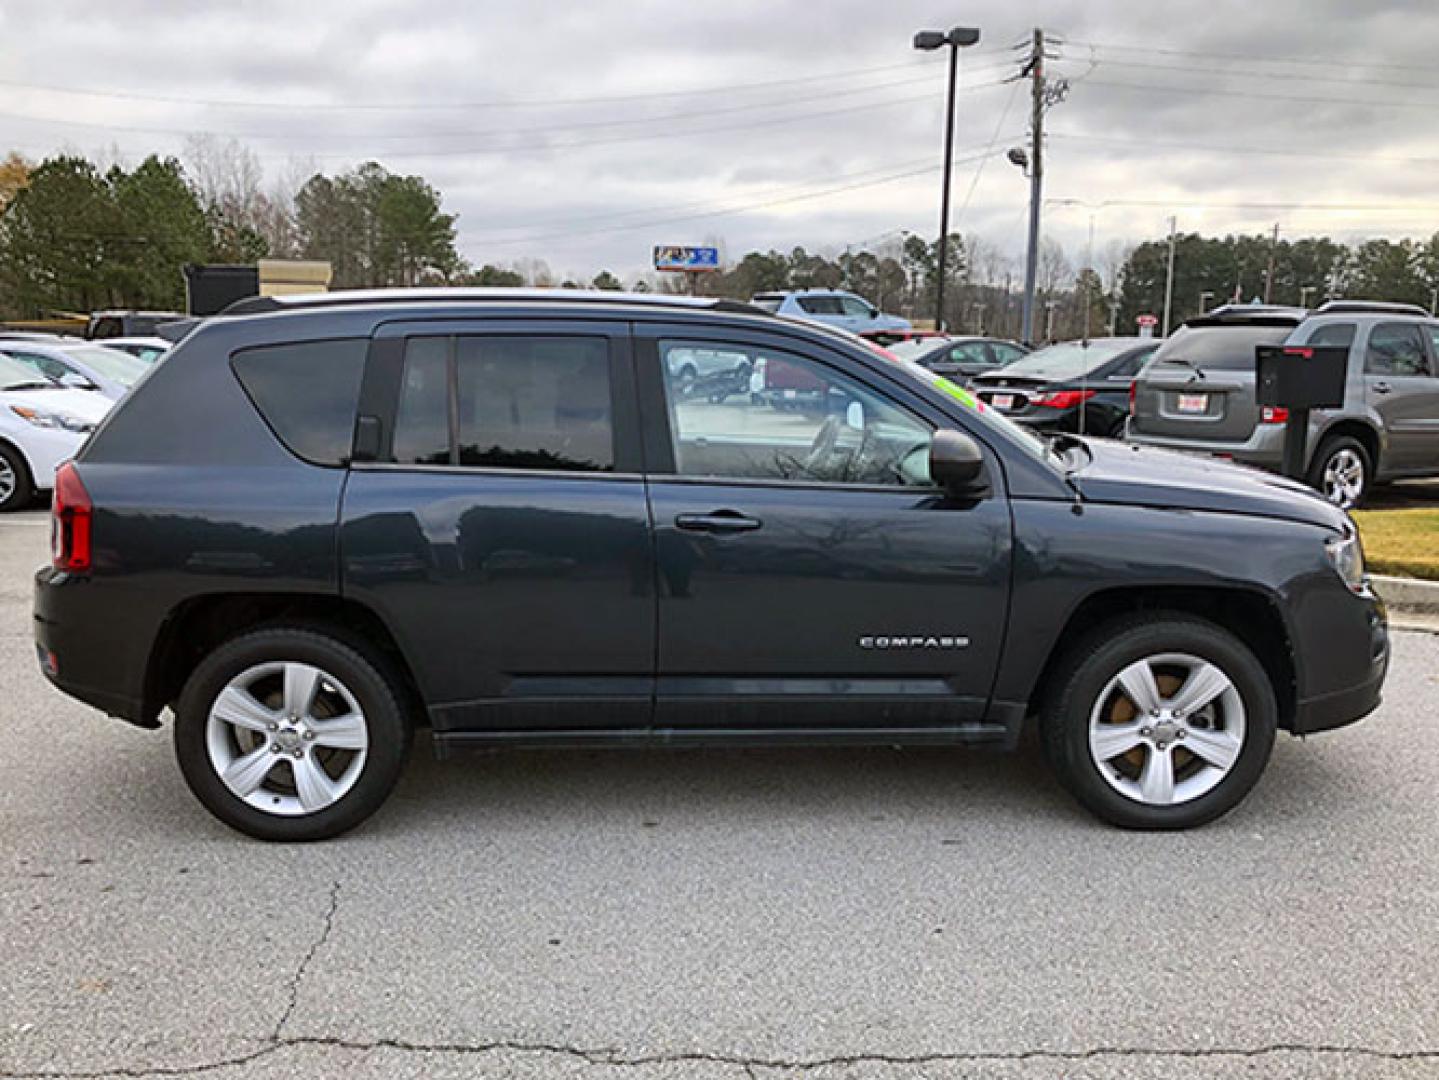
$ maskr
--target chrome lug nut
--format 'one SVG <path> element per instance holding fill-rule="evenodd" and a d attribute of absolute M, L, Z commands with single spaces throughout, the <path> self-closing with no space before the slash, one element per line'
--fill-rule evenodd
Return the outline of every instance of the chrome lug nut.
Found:
<path fill-rule="evenodd" d="M 1146 738 L 1150 737 L 1152 733 L 1152 729 L 1148 727 L 1143 727 L 1140 731 L 1141 736 Z"/>
<path fill-rule="evenodd" d="M 315 737 L 315 733 L 311 730 L 304 730 L 303 737 L 307 740 L 313 740 Z"/>
<path fill-rule="evenodd" d="M 272 753 L 277 754 L 281 753 L 281 747 L 276 743 L 271 745 L 270 749 Z"/>
<path fill-rule="evenodd" d="M 293 758 L 299 759 L 303 757 L 303 750 L 297 748 L 293 752 Z"/>
<path fill-rule="evenodd" d="M 1163 741 L 1156 743 L 1156 749 L 1160 751 L 1164 751 L 1168 745 Z"/>

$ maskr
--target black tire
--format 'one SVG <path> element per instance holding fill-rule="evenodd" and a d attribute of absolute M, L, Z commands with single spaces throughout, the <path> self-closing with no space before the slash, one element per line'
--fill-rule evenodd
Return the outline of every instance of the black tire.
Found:
<path fill-rule="evenodd" d="M 1360 506 L 1368 496 L 1374 484 L 1374 463 L 1366 447 L 1356 438 L 1344 434 L 1324 439 L 1311 461 L 1307 482 L 1331 502 L 1347 510 Z M 1350 499 L 1337 497 L 1326 477 L 1332 465 L 1344 460 L 1343 455 L 1353 455 L 1346 460 L 1356 461 L 1363 471 L 1357 494 Z"/>
<path fill-rule="evenodd" d="M 400 702 L 404 699 L 386 664 L 370 655 L 357 643 L 348 643 L 322 630 L 297 627 L 274 627 L 248 633 L 220 645 L 198 665 L 186 683 L 177 704 L 174 743 L 179 766 L 191 791 L 216 818 L 239 831 L 260 840 L 295 842 L 328 839 L 356 827 L 379 808 L 398 781 L 408 755 L 411 731 Z M 257 665 L 285 660 L 315 666 L 346 685 L 363 711 L 369 740 L 363 765 L 352 787 L 328 807 L 298 816 L 279 816 L 256 808 L 230 790 L 212 765 L 207 744 L 207 722 L 216 698 L 234 678 Z"/>
<path fill-rule="evenodd" d="M 1118 827 L 1147 830 L 1192 828 L 1215 820 L 1238 804 L 1257 782 L 1270 756 L 1277 723 L 1277 706 L 1268 673 L 1252 652 L 1234 635 L 1210 622 L 1180 613 L 1153 613 L 1122 617 L 1098 627 L 1069 652 L 1056 670 L 1041 717 L 1041 736 L 1045 753 L 1061 781 L 1080 803 L 1100 818 Z M 1104 776 L 1089 749 L 1090 714 L 1113 677 L 1136 661 L 1168 653 L 1185 653 L 1217 666 L 1237 691 L 1245 713 L 1245 732 L 1239 753 L 1228 773 L 1211 789 L 1187 801 L 1162 806 L 1149 804 L 1119 792 Z"/>
<path fill-rule="evenodd" d="M 22 455 L 14 447 L 0 442 L 0 473 L 14 478 L 9 492 L 0 498 L 0 512 L 7 512 L 22 509 L 30 505 L 35 495 L 35 490 L 28 467 Z"/>

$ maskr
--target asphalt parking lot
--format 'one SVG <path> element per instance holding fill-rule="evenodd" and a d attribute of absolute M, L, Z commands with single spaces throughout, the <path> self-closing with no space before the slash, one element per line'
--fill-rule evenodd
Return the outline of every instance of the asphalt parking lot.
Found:
<path fill-rule="evenodd" d="M 419 742 L 399 792 L 367 827 L 324 846 L 268 847 L 224 830 L 190 798 L 173 763 L 168 737 L 109 721 L 51 690 L 37 671 L 29 635 L 29 572 L 45 558 L 49 522 L 37 512 L 0 518 L 0 1077 L 277 1076 L 755 1077 L 1427 1077 L 1439 1075 L 1439 739 L 1439 636 L 1400 633 L 1385 707 L 1361 725 L 1304 743 L 1283 737 L 1260 787 L 1240 810 L 1203 831 L 1176 835 L 1122 834 L 1095 823 L 1051 782 L 1032 746 L 1015 755 L 871 751 L 504 754 L 436 762 Z"/>

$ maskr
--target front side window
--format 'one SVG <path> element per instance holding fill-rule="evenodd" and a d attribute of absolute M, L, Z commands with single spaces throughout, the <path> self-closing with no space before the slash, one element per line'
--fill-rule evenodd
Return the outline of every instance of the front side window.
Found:
<path fill-rule="evenodd" d="M 1367 351 L 1365 369 L 1367 373 L 1399 376 L 1428 374 L 1424 345 L 1419 328 L 1415 325 L 1403 323 L 1382 323 L 1372 327 Z"/>
<path fill-rule="evenodd" d="M 844 314 L 854 317 L 867 318 L 871 317 L 875 311 L 863 301 L 855 297 L 846 296 L 839 298 Z"/>
<path fill-rule="evenodd" d="M 575 471 L 612 471 L 614 465 L 608 341 L 602 338 L 551 336 L 458 336 L 411 338 L 406 345 L 404 369 L 395 421 L 394 460 L 403 464 Z"/>
<path fill-rule="evenodd" d="M 838 299 L 831 296 L 807 296 L 799 298 L 797 302 L 802 310 L 809 314 L 818 315 L 843 315 L 843 310 Z"/>
<path fill-rule="evenodd" d="M 890 486 L 929 486 L 928 453 L 932 427 L 872 390 L 824 364 L 793 353 L 761 347 L 662 340 L 659 349 L 669 408 L 676 472 L 682 476 Z M 708 351 L 729 357 L 744 356 L 739 368 L 749 372 L 747 384 L 735 386 L 732 392 L 695 392 L 677 376 L 670 358 Z"/>

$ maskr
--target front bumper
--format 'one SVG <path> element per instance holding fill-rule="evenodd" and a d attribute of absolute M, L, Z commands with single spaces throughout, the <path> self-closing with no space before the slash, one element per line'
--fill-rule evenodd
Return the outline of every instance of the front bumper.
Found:
<path fill-rule="evenodd" d="M 1354 628 L 1355 643 L 1367 646 L 1367 662 L 1357 676 L 1348 680 L 1345 685 L 1327 688 L 1322 692 L 1297 700 L 1292 728 L 1294 734 L 1305 735 L 1330 730 L 1356 722 L 1373 712 L 1382 701 L 1382 688 L 1389 666 L 1391 653 L 1386 611 L 1382 601 L 1371 593 L 1362 598 L 1363 631 Z"/>
<path fill-rule="evenodd" d="M 26 459 L 34 485 L 37 489 L 46 490 L 53 488 L 55 475 L 60 465 L 74 456 L 85 442 L 86 435 L 54 428 L 44 428 L 32 425 L 12 438 Z"/>

